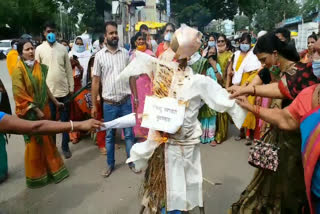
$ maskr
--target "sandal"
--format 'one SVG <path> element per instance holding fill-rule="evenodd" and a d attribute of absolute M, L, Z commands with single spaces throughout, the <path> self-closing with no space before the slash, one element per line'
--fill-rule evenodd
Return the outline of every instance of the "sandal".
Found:
<path fill-rule="evenodd" d="M 216 140 L 212 140 L 214 141 L 211 141 L 210 146 L 215 147 L 217 144 Z"/>
<path fill-rule="evenodd" d="M 80 141 L 80 139 L 76 138 L 78 139 L 74 139 L 70 142 L 72 142 L 72 144 L 78 144 Z"/>
<path fill-rule="evenodd" d="M 241 136 L 237 136 L 237 138 L 236 136 L 234 140 L 237 141 L 241 141 L 241 140 L 246 138 L 242 136 Z"/>
<path fill-rule="evenodd" d="M 252 144 L 252 140 L 250 138 L 246 138 L 246 142 L 245 145 L 247 146 L 251 146 Z"/>

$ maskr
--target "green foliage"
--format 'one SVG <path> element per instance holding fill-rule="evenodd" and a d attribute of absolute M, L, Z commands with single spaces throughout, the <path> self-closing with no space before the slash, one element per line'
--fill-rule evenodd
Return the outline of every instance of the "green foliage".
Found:
<path fill-rule="evenodd" d="M 185 23 L 194 26 L 202 27 L 203 26 L 211 21 L 210 12 L 207 8 L 205 8 L 199 4 L 197 3 L 185 7 L 182 9 L 180 13 L 178 13 L 176 17 L 177 19 L 180 23 Z"/>
<path fill-rule="evenodd" d="M 238 5 L 236 0 L 183 0 L 185 1 L 177 0 L 171 0 L 172 14 L 175 19 L 176 18 L 179 23 L 186 23 L 186 24 L 198 26 L 200 29 L 205 26 L 213 19 L 228 19 L 228 18 L 232 20 L 234 15 L 236 14 Z"/>
<path fill-rule="evenodd" d="M 59 4 L 57 0 L 0 0 L 0 24 L 1 38 L 9 38 L 18 37 L 24 33 L 31 34 L 38 37 L 42 31 L 42 27 L 45 22 L 49 20 L 55 22 L 62 33 L 64 38 L 68 38 L 72 32 L 78 33 L 86 30 L 89 32 L 101 32 L 104 21 L 104 10 L 111 9 L 111 0 L 60 0 L 64 8 L 61 14 L 59 8 Z M 78 14 L 83 14 L 83 18 L 79 24 L 78 32 L 74 32 L 77 30 L 74 24 L 78 23 Z M 70 7 L 69 14 L 66 13 Z M 6 24 L 11 27 L 7 29 Z"/>
<path fill-rule="evenodd" d="M 250 21 L 248 17 L 246 16 L 235 16 L 234 21 L 235 25 L 235 29 L 236 33 L 237 31 L 246 29 L 246 27 L 249 27 L 250 23 Z"/>
<path fill-rule="evenodd" d="M 276 24 L 280 22 L 286 18 L 294 17 L 300 14 L 300 10 L 299 5 L 295 0 L 239 0 L 239 6 L 241 11 L 251 19 L 250 17 L 254 17 L 254 27 L 257 31 L 262 30 L 270 30 L 274 29 Z"/>
<path fill-rule="evenodd" d="M 212 14 L 214 19 L 228 19 L 233 20 L 233 19 L 237 12 L 238 6 L 237 0 L 213 0 L 215 1 L 209 0 L 203 0 L 203 4 L 204 6 L 209 8 Z"/>
<path fill-rule="evenodd" d="M 307 0 L 304 4 L 301 10 L 301 11 L 303 15 L 303 19 L 304 17 L 305 21 L 309 21 L 310 15 L 320 9 L 320 0 Z"/>
<path fill-rule="evenodd" d="M 77 30 L 81 33 L 85 31 L 87 31 L 91 33 L 94 32 L 99 32 L 103 31 L 104 19 L 104 11 L 107 10 L 111 10 L 111 1 L 107 0 L 63 0 L 63 4 L 66 9 L 71 8 L 72 8 L 70 12 L 69 16 L 73 18 L 73 23 L 77 23 L 78 19 L 77 15 L 79 14 L 83 14 L 83 16 L 81 22 L 79 23 L 79 27 L 81 27 Z"/>
<path fill-rule="evenodd" d="M 0 1 L 0 28 L 3 33 L 2 35 L 5 36 L 18 37 L 24 33 L 30 33 L 38 35 L 44 22 L 51 19 L 52 20 L 57 9 L 57 3 L 51 0 L 8 0 L 4 1 Z M 9 25 L 11 29 L 5 28 L 6 25 Z"/>

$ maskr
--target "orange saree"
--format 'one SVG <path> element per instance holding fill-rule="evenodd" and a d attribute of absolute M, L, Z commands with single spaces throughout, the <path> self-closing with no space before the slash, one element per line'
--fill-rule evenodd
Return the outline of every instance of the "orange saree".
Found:
<path fill-rule="evenodd" d="M 34 65 L 33 70 L 26 66 L 23 61 L 19 60 L 15 69 L 12 74 L 12 86 L 16 108 L 16 112 L 17 116 L 23 119 L 34 121 L 38 119 L 34 110 L 33 110 L 36 106 L 44 113 L 45 117 L 44 119 L 50 120 L 51 116 L 48 101 L 46 79 L 47 71 L 47 67 L 36 62 Z M 53 140 L 53 136 L 38 136 L 24 135 L 24 139 L 26 144 L 25 157 L 25 163 L 26 183 L 29 188 L 35 188 L 44 186 L 52 181 L 58 183 L 70 175 L 65 167 L 62 159 Z"/>

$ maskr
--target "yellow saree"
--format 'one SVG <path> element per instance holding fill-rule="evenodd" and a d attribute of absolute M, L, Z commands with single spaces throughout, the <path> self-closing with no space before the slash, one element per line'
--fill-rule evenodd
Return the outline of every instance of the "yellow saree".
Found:
<path fill-rule="evenodd" d="M 217 143 L 221 143 L 227 139 L 228 133 L 228 123 L 229 125 L 228 118 L 229 118 L 228 113 L 218 113 L 217 116 L 217 124 L 216 137 Z M 233 54 L 229 51 L 224 51 L 226 52 L 220 53 L 218 55 L 218 62 L 221 67 L 222 74 L 223 78 L 222 82 L 219 82 L 224 88 L 226 83 L 225 75 L 229 60 L 230 60 Z"/>
<path fill-rule="evenodd" d="M 41 187 L 53 181 L 57 183 L 69 176 L 69 174 L 66 168 L 53 140 L 53 136 L 36 136 L 24 135 L 24 139 L 26 144 L 25 157 L 25 163 L 26 183 L 28 187 L 32 188 Z M 44 119 L 50 120 L 51 118 L 48 102 L 47 89 L 46 83 L 47 67 L 36 62 L 35 63 L 32 71 L 25 65 L 23 61 L 19 60 L 15 69 L 12 74 L 12 86 L 16 108 L 16 113 L 18 117 L 28 120 L 38 120 L 35 112 L 33 108 L 37 107 L 44 113 L 45 117 Z"/>
<path fill-rule="evenodd" d="M 249 129 L 254 130 L 256 126 L 256 119 L 255 115 L 251 112 L 248 112 L 247 116 L 244 122 L 243 127 Z M 256 75 L 257 75 L 258 71 L 250 71 L 252 72 L 247 72 L 243 73 L 242 79 L 240 85 L 243 86 L 252 81 Z M 240 67 L 245 57 L 245 56 L 240 54 L 239 58 L 238 58 L 236 66 L 236 70 L 238 70 Z M 250 104 L 254 105 L 255 103 L 255 96 L 248 96 L 248 100 Z"/>

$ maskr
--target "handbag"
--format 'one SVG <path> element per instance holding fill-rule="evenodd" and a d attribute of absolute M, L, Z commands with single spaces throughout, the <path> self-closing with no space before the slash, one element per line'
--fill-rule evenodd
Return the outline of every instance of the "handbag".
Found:
<path fill-rule="evenodd" d="M 279 164 L 278 150 L 280 149 L 279 147 L 273 144 L 266 143 L 262 140 L 256 140 L 253 145 L 250 149 L 249 154 L 248 163 L 254 167 L 261 169 L 269 170 L 275 172 L 276 172 L 277 169 Z"/>

